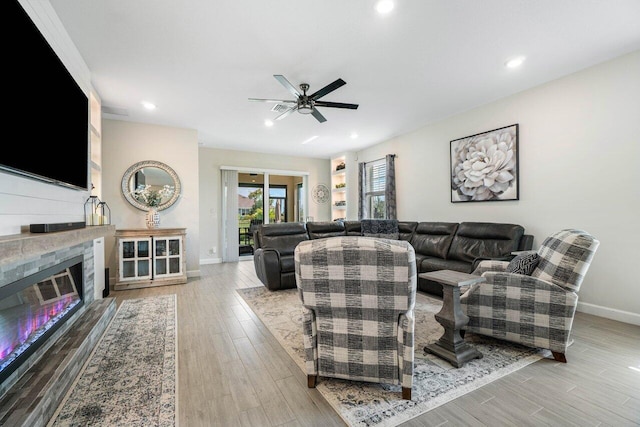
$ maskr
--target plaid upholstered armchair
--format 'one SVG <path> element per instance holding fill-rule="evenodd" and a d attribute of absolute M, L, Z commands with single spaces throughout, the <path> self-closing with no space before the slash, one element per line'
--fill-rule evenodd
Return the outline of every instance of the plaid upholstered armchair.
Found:
<path fill-rule="evenodd" d="M 303 308 L 303 330 L 309 388 L 315 387 L 318 376 L 401 385 L 403 399 L 411 399 L 414 364 L 414 311 L 417 277 L 414 250 L 408 242 L 368 237 L 342 236 L 301 242 L 295 249 L 295 270 L 298 289 Z"/>
<path fill-rule="evenodd" d="M 537 252 L 537 265 L 530 275 L 506 272 L 510 262 L 500 261 L 482 261 L 473 274 L 480 274 L 486 278 L 486 282 L 474 285 L 461 297 L 462 308 L 470 319 L 464 330 L 518 343 L 531 347 L 550 349 L 555 360 L 566 363 L 566 350 L 571 343 L 570 334 L 578 299 L 577 293 L 600 242 L 583 230 L 565 229 L 546 238 Z"/>

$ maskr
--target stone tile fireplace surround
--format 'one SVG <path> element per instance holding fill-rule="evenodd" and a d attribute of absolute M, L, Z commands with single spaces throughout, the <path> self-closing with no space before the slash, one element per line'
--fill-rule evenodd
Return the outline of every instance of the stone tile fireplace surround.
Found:
<path fill-rule="evenodd" d="M 83 259 L 83 286 L 84 304 L 41 346 L 0 385 L 0 425 L 45 426 L 66 394 L 99 339 L 115 314 L 116 306 L 114 298 L 94 299 L 94 276 L 103 273 L 94 271 L 94 239 L 115 234 L 115 225 L 91 227 L 52 233 L 26 233 L 0 237 L 0 288 L 77 256 L 81 255 Z"/>

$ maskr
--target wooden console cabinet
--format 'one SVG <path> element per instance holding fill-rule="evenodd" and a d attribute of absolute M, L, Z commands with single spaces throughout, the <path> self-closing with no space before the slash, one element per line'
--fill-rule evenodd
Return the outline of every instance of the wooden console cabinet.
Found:
<path fill-rule="evenodd" d="M 186 228 L 159 228 L 157 229 L 126 229 L 116 230 L 117 254 L 118 259 L 116 277 L 115 290 L 123 290 L 165 285 L 182 284 L 187 282 L 185 249 L 186 245 Z"/>

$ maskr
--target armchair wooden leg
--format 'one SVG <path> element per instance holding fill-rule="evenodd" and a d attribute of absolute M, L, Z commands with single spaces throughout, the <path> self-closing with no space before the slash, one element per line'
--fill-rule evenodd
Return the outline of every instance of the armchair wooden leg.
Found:
<path fill-rule="evenodd" d="M 402 399 L 409 400 L 411 400 L 412 388 L 402 387 Z"/>
<path fill-rule="evenodd" d="M 552 354 L 555 360 L 562 363 L 567 363 L 566 357 L 564 353 L 561 353 L 552 351 Z"/>
<path fill-rule="evenodd" d="M 317 375 L 308 375 L 308 388 L 314 388 L 316 387 Z"/>

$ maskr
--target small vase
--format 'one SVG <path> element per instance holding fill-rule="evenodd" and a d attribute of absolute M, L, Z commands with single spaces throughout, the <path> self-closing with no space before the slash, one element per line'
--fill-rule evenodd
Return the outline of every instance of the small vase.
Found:
<path fill-rule="evenodd" d="M 149 229 L 159 228 L 160 224 L 160 216 L 158 212 L 155 208 L 150 208 L 146 216 L 146 224 Z"/>

